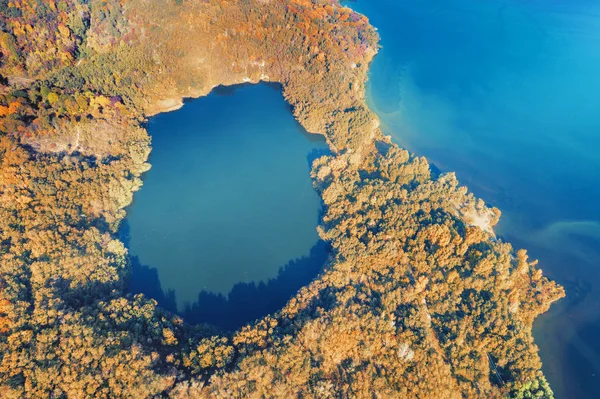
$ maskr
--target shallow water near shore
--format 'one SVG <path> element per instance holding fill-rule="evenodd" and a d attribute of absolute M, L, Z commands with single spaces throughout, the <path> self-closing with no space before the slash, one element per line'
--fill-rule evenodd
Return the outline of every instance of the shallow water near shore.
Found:
<path fill-rule="evenodd" d="M 279 85 L 263 84 L 216 88 L 208 97 L 189 101 L 179 110 L 150 118 L 148 131 L 152 138 L 151 170 L 143 176 L 144 186 L 135 195 L 121 234 L 133 257 L 133 273 L 130 286 L 131 292 L 142 292 L 158 300 L 161 305 L 182 315 L 186 321 L 194 323 L 208 322 L 225 328 L 234 328 L 278 309 L 303 285 L 316 276 L 327 256 L 327 246 L 320 241 L 316 231 L 321 207 L 320 199 L 313 187 L 309 174 L 311 160 L 328 149 L 322 137 L 308 134 L 297 124 L 282 96 Z"/>
<path fill-rule="evenodd" d="M 358 0 L 344 3 L 369 17 L 371 24 L 379 29 L 383 47 L 371 66 L 368 88 L 369 105 L 381 118 L 383 130 L 402 146 L 429 160 L 443 171 L 455 171 L 460 181 L 487 202 L 502 209 L 503 217 L 496 231 L 515 246 L 527 248 L 531 257 L 539 259 L 545 273 L 565 287 L 568 296 L 535 322 L 534 331 L 546 374 L 557 398 L 600 398 L 600 217 L 600 67 L 600 5 L 589 0 L 571 2 L 498 0 L 471 1 L 447 0 Z"/>

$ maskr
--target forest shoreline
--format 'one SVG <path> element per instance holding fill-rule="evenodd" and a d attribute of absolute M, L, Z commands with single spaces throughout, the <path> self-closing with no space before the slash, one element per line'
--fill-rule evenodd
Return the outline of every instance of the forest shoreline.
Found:
<path fill-rule="evenodd" d="M 3 89 L 0 145 L 0 240 L 1 244 L 0 387 L 12 397 L 58 394 L 93 397 L 168 395 L 173 398 L 238 396 L 323 397 L 419 396 L 424 397 L 526 397 L 533 394 L 551 396 L 531 334 L 532 320 L 565 293 L 520 252 L 469 223 L 464 214 L 489 214 L 493 226 L 501 215 L 461 187 L 453 174 L 433 175 L 426 159 L 407 153 L 381 134 L 378 117 L 365 104 L 366 71 L 378 49 L 378 35 L 365 17 L 334 2 L 298 0 L 266 2 L 176 2 L 167 7 L 161 2 L 136 1 L 90 4 L 71 0 L 44 14 L 24 6 L 11 12 L 11 33 L 2 37 L 10 49 L 0 72 L 4 77 L 26 72 L 34 81 L 26 90 Z M 277 312 L 226 336 L 210 326 L 190 326 L 141 295 L 125 295 L 124 286 L 131 264 L 117 230 L 148 166 L 150 139 L 143 125 L 160 101 L 198 97 L 216 85 L 262 79 L 278 81 L 297 121 L 310 133 L 324 134 L 333 154 L 315 159 L 310 176 L 326 207 L 318 235 L 332 247 L 331 259 L 318 276 Z M 56 20 L 54 41 L 63 58 L 47 53 L 47 39 L 21 33 L 46 27 Z"/>

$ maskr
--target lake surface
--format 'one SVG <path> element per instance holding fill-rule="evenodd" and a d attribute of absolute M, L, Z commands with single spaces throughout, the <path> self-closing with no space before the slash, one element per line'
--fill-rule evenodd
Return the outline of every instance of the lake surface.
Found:
<path fill-rule="evenodd" d="M 531 256 L 539 259 L 543 271 L 566 288 L 568 296 L 535 322 L 534 331 L 544 365 L 544 370 L 558 398 L 600 398 L 600 48 L 600 5 L 597 1 L 449 0 L 360 0 L 344 3 L 366 15 L 379 30 L 383 47 L 371 67 L 368 94 L 370 105 L 381 118 L 383 130 L 402 146 L 427 158 L 443 171 L 456 171 L 458 178 L 478 196 L 502 210 L 503 217 L 497 231 L 516 246 L 527 248 Z"/>
<path fill-rule="evenodd" d="M 312 185 L 309 175 L 311 160 L 325 152 L 327 147 L 322 137 L 308 134 L 296 123 L 278 85 L 261 84 L 217 88 L 209 96 L 191 101 L 179 110 L 150 118 L 148 130 L 152 138 L 151 170 L 144 175 L 144 186 L 135 195 L 121 234 L 134 258 L 130 290 L 144 293 L 158 300 L 161 305 L 182 315 L 189 322 L 208 322 L 226 328 L 234 328 L 279 309 L 300 288 L 317 275 L 327 256 L 327 247 L 319 239 L 316 230 L 321 208 L 320 199 Z"/>

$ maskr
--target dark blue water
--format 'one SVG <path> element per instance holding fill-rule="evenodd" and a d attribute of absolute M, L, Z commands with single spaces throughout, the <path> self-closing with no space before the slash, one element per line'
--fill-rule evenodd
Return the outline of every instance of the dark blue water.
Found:
<path fill-rule="evenodd" d="M 169 309 L 180 312 L 188 322 L 207 322 L 227 328 L 234 328 L 278 309 L 302 286 L 317 275 L 327 256 L 327 249 L 319 239 L 316 231 L 321 207 L 320 199 L 312 186 L 309 175 L 311 159 L 326 151 L 325 141 L 319 136 L 309 135 L 295 122 L 278 86 L 259 84 L 216 89 L 209 96 L 188 102 L 182 109 L 150 118 L 148 130 L 152 137 L 151 170 L 145 174 L 143 188 L 135 194 L 122 234 L 134 258 L 130 290 L 147 294 Z"/>
<path fill-rule="evenodd" d="M 516 246 L 528 248 L 532 257 L 538 258 L 545 273 L 566 287 L 568 296 L 535 322 L 535 332 L 546 374 L 558 398 L 600 398 L 600 3 L 587 0 L 565 1 L 483 0 L 361 0 L 344 3 L 368 16 L 381 35 L 383 47 L 371 67 L 368 95 L 370 105 L 381 119 L 383 128 L 397 143 L 428 159 L 444 171 L 456 171 L 459 179 L 477 195 L 502 210 L 503 216 L 497 231 Z"/>

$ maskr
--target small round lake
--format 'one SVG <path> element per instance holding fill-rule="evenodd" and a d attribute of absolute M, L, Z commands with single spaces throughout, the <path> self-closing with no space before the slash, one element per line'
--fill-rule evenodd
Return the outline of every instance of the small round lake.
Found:
<path fill-rule="evenodd" d="M 162 306 L 179 313 L 190 323 L 206 322 L 225 328 L 234 328 L 279 309 L 302 286 L 317 276 L 327 256 L 327 249 L 316 233 L 321 207 L 320 199 L 312 186 L 309 174 L 312 159 L 328 151 L 323 137 L 306 133 L 294 119 L 278 85 L 261 84 L 216 88 L 209 96 L 191 101 L 179 110 L 150 118 L 148 130 L 152 138 L 151 170 L 144 175 L 144 187 L 135 195 L 121 234 L 132 256 L 133 270 L 129 290 L 155 298 Z"/>

